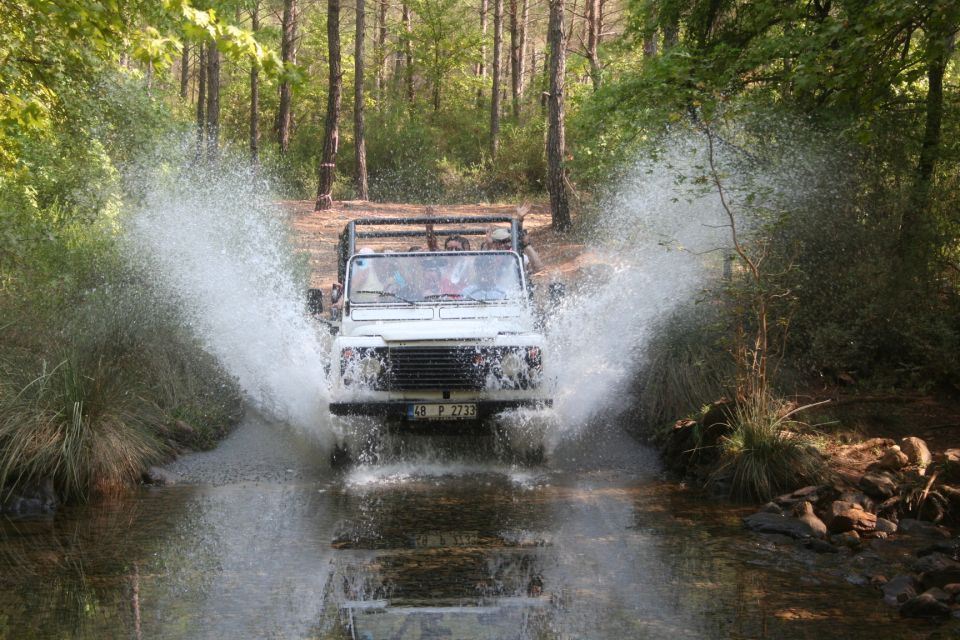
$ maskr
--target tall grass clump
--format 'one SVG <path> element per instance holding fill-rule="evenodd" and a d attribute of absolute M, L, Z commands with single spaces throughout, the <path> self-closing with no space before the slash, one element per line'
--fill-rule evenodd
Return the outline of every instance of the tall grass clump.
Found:
<path fill-rule="evenodd" d="M 51 480 L 60 498 L 70 501 L 118 492 L 137 483 L 148 466 L 168 460 L 179 449 L 209 447 L 223 436 L 241 414 L 238 387 L 184 328 L 173 303 L 157 296 L 137 274 L 131 273 L 103 255 L 96 288 L 84 277 L 84 289 L 74 289 L 72 278 L 60 278 L 59 286 L 18 273 L 24 281 L 31 281 L 47 299 L 41 303 L 28 297 L 4 297 L 2 322 L 5 329 L 0 344 L 0 501 L 28 486 Z"/>
<path fill-rule="evenodd" d="M 727 493 L 734 499 L 764 501 L 801 484 L 816 484 L 826 476 L 824 462 L 818 451 L 800 432 L 804 424 L 791 419 L 799 409 L 791 409 L 785 402 L 769 397 L 755 396 L 737 404 L 730 413 L 729 433 L 720 440 L 720 461 L 708 478 L 708 486 Z"/>
<path fill-rule="evenodd" d="M 61 355 L 63 359 L 55 363 L 41 362 L 35 378 L 19 386 L 19 390 L 8 389 L 0 404 L 0 483 L 10 490 L 48 478 L 52 479 L 59 495 L 66 499 L 87 498 L 91 492 L 112 493 L 135 482 L 146 467 L 162 460 L 169 454 L 170 446 L 159 437 L 165 429 L 162 411 L 125 381 L 123 364 L 109 354 L 77 349 Z"/>
<path fill-rule="evenodd" d="M 680 308 L 658 324 L 646 349 L 646 358 L 636 384 L 639 403 L 639 427 L 645 436 L 656 434 L 679 418 L 697 411 L 703 405 L 720 399 L 729 393 L 729 385 L 734 376 L 734 364 L 723 344 L 721 318 L 716 309 L 700 305 L 691 304 Z"/>

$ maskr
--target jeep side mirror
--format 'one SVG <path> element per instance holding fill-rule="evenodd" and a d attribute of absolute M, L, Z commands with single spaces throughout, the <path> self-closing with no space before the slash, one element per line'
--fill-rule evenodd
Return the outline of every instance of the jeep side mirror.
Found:
<path fill-rule="evenodd" d="M 343 287 L 341 283 L 334 283 L 332 286 L 330 299 L 332 303 L 336 303 L 341 299 L 343 291 Z"/>

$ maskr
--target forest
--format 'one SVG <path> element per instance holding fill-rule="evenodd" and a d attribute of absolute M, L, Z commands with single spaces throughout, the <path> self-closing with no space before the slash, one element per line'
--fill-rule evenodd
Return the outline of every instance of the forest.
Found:
<path fill-rule="evenodd" d="M 143 469 L 184 449 L 212 446 L 237 418 L 240 389 L 190 334 L 175 305 L 121 255 L 124 226 L 140 195 L 136 175 L 145 171 L 188 172 L 233 157 L 268 175 L 279 199 L 314 200 L 319 211 L 343 200 L 443 203 L 549 200 L 555 230 L 585 238 L 639 158 L 657 159 L 676 137 L 701 141 L 709 160 L 687 184 L 723 195 L 732 233 L 729 276 L 709 285 L 716 304 L 678 308 L 648 345 L 647 366 L 637 376 L 636 431 L 648 435 L 722 396 L 734 397 L 769 429 L 778 429 L 776 399 L 817 385 L 871 394 L 960 394 L 960 279 L 960 5 L 952 0 L 410 0 L 225 0 L 214 2 L 115 0 L 29 0 L 0 3 L 0 483 L 9 489 L 51 478 L 66 499 L 116 491 L 137 482 Z M 766 198 L 730 182 L 715 156 L 746 170 L 792 166 L 801 149 L 816 167 L 796 167 L 796 180 L 829 178 L 830 186 L 787 201 Z"/>

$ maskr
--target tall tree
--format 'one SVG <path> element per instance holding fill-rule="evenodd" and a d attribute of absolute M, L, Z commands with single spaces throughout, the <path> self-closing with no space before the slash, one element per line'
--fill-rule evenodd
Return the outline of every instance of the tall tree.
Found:
<path fill-rule="evenodd" d="M 548 98 L 548 130 L 546 148 L 548 164 L 547 173 L 547 186 L 550 198 L 552 226 L 559 231 L 567 231 L 571 225 L 566 187 L 566 173 L 564 165 L 565 143 L 564 116 L 565 64 L 564 0 L 549 0 L 548 44 L 550 49 L 549 64 L 550 88 Z"/>
<path fill-rule="evenodd" d="M 327 23 L 329 70 L 327 113 L 325 121 L 325 131 L 321 162 L 319 168 L 318 194 L 314 210 L 330 210 L 333 206 L 332 192 L 335 179 L 335 164 L 339 141 L 339 132 L 338 128 L 341 105 L 342 79 L 340 39 L 339 29 L 340 11 L 340 0 L 328 0 Z"/>
<path fill-rule="evenodd" d="M 492 71 L 492 86 L 490 120 L 490 144 L 491 158 L 495 160 L 497 155 L 499 144 L 500 113 L 501 103 L 501 82 L 502 68 L 501 57 L 503 45 L 503 0 L 494 0 L 494 41 Z"/>
<path fill-rule="evenodd" d="M 207 74 L 207 50 L 209 45 L 201 42 L 197 45 L 197 70 L 198 83 L 196 113 L 196 154 L 198 159 L 203 156 L 206 136 L 206 108 L 207 98 L 206 94 Z"/>
<path fill-rule="evenodd" d="M 364 50 L 365 28 L 365 0 L 356 0 L 355 74 L 354 113 L 355 163 L 355 183 L 357 200 L 368 200 L 368 188 L 366 158 L 364 124 Z"/>
<path fill-rule="evenodd" d="M 281 27 L 281 61 L 285 67 L 296 63 L 296 46 L 298 13 L 297 0 L 284 0 Z M 288 77 L 284 76 L 280 83 L 277 125 L 277 139 L 281 155 L 286 154 L 289 148 L 292 123 L 292 89 L 291 82 Z"/>
<path fill-rule="evenodd" d="M 954 49 L 957 30 L 960 26 L 949 19 L 945 10 L 941 16 L 934 13 L 927 26 L 926 43 L 924 58 L 927 83 L 923 131 L 910 206 L 905 209 L 901 222 L 900 253 L 908 258 L 916 268 L 929 260 L 928 248 L 933 238 L 934 225 L 930 211 L 930 190 L 941 151 L 941 135 L 944 111 L 944 76 Z M 957 11 L 953 11 L 953 20 L 958 19 Z"/>
<path fill-rule="evenodd" d="M 251 162 L 255 164 L 259 162 L 259 139 L 260 135 L 259 126 L 260 111 L 259 104 L 259 65 L 258 61 L 252 61 L 250 75 L 250 111 L 249 134 L 249 143 Z M 259 28 L 259 0 L 253 0 L 251 11 L 251 29 L 255 36 Z"/>
<path fill-rule="evenodd" d="M 481 0 L 479 12 L 481 29 L 481 35 L 480 58 L 475 68 L 475 75 L 479 78 L 486 79 L 486 60 L 487 50 L 486 46 L 488 27 L 489 0 Z M 477 92 L 477 98 L 478 108 L 482 108 L 483 102 L 483 82 Z"/>
<path fill-rule="evenodd" d="M 522 79 L 522 53 L 520 16 L 518 14 L 518 0 L 510 0 L 509 13 L 510 48 L 511 90 L 513 117 L 520 117 L 520 102 Z"/>
<path fill-rule="evenodd" d="M 184 42 L 181 54 L 180 83 L 180 95 L 181 99 L 185 99 L 188 97 L 190 81 L 190 61 L 191 51 L 189 43 Z"/>
<path fill-rule="evenodd" d="M 404 76 L 406 85 L 407 97 L 409 103 L 413 104 L 415 100 L 414 85 L 413 53 L 412 18 L 409 2 L 405 1 L 402 5 L 402 19 L 405 33 L 404 44 L 404 55 L 405 61 Z"/>
<path fill-rule="evenodd" d="M 594 90 L 599 89 L 601 78 L 601 69 L 598 51 L 602 29 L 602 25 L 601 0 L 586 0 L 586 10 L 587 32 L 586 52 L 588 61 L 590 66 L 590 75 Z"/>
<path fill-rule="evenodd" d="M 378 103 L 383 99 L 383 94 L 385 77 L 386 57 L 387 23 L 387 16 L 389 5 L 388 0 L 378 0 L 377 23 L 375 47 L 374 57 L 376 66 L 376 95 Z"/>
<path fill-rule="evenodd" d="M 206 130 L 207 156 L 208 161 L 215 161 L 219 154 L 220 103 L 220 53 L 216 41 L 209 41 L 207 47 L 207 89 Z"/>

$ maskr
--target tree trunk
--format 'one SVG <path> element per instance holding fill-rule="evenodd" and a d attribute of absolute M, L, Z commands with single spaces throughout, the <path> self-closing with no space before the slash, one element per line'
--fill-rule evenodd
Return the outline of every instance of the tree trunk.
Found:
<path fill-rule="evenodd" d="M 184 43 L 182 51 L 181 67 L 180 72 L 180 95 L 181 99 L 185 99 L 188 97 L 190 81 L 190 67 L 189 63 L 191 53 L 190 48 L 188 43 Z"/>
<path fill-rule="evenodd" d="M 298 15 L 298 10 L 296 0 L 284 0 L 284 6 L 281 27 L 281 60 L 285 67 L 296 63 L 296 35 Z M 280 84 L 277 123 L 277 138 L 280 154 L 285 155 L 289 148 L 292 124 L 292 88 L 289 80 L 283 79 Z"/>
<path fill-rule="evenodd" d="M 520 41 L 520 28 L 517 4 L 518 0 L 510 0 L 509 24 L 510 30 L 510 55 L 512 111 L 515 118 L 519 118 L 520 112 L 520 101 L 522 70 L 521 66 L 522 54 L 522 47 Z"/>
<path fill-rule="evenodd" d="M 250 151 L 251 162 L 256 165 L 259 161 L 259 139 L 260 135 L 259 128 L 259 69 L 258 62 L 255 61 L 251 63 L 250 82 L 250 129 L 249 133 Z M 254 0 L 251 12 L 251 30 L 256 37 L 259 27 L 259 0 Z"/>
<path fill-rule="evenodd" d="M 490 142 L 491 158 L 495 160 L 497 155 L 499 144 L 500 113 L 501 97 L 501 59 L 503 40 L 503 0 L 494 0 L 494 41 L 492 71 L 492 86 L 490 120 Z"/>
<path fill-rule="evenodd" d="M 599 88 L 601 81 L 601 68 L 598 53 L 598 48 L 601 36 L 601 9 L 600 0 L 586 0 L 587 38 L 587 56 L 590 67 L 590 75 L 594 90 L 595 91 Z"/>
<path fill-rule="evenodd" d="M 927 47 L 927 78 L 928 84 L 925 126 L 910 205 L 906 208 L 901 222 L 900 253 L 914 264 L 910 265 L 919 268 L 928 255 L 926 249 L 935 232 L 929 209 L 929 195 L 939 156 L 944 103 L 943 86 L 945 72 L 954 46 L 954 36 L 932 30 Z"/>
<path fill-rule="evenodd" d="M 487 50 L 486 46 L 487 24 L 488 22 L 487 17 L 489 9 L 489 0 L 481 0 L 480 9 L 481 41 L 481 51 L 480 60 L 476 67 L 476 76 L 484 80 L 486 76 L 486 56 Z M 482 82 L 480 87 L 477 92 L 477 100 L 478 108 L 482 108 L 483 104 L 483 93 Z"/>
<path fill-rule="evenodd" d="M 207 109 L 206 113 L 207 131 L 207 159 L 212 162 L 217 160 L 219 151 L 220 79 L 220 55 L 216 42 L 211 41 L 208 45 L 207 66 Z"/>
<path fill-rule="evenodd" d="M 548 30 L 550 83 L 548 102 L 548 116 L 547 153 L 548 165 L 547 185 L 550 198 L 552 221 L 553 228 L 559 231 L 567 231 L 571 225 L 566 188 L 566 178 L 564 165 L 565 143 L 564 120 L 565 59 L 564 0 L 549 0 L 550 9 Z"/>
<path fill-rule="evenodd" d="M 412 46 L 412 18 L 410 8 L 408 3 L 404 2 L 402 6 L 402 16 L 405 32 L 404 52 L 405 58 L 405 67 L 404 71 L 408 102 L 413 104 L 415 100 Z"/>
<path fill-rule="evenodd" d="M 338 135 L 339 114 L 341 106 L 342 78 L 339 27 L 340 0 L 328 0 L 328 19 L 327 30 L 328 34 L 329 78 L 328 99 L 323 150 L 319 172 L 318 192 L 315 210 L 329 210 L 333 207 L 332 193 L 335 177 L 335 163 L 339 140 Z"/>
<path fill-rule="evenodd" d="M 355 163 L 355 175 L 356 197 L 360 200 L 368 200 L 368 189 L 364 126 L 364 61 L 365 15 L 365 0 L 356 0 L 355 74 L 354 111 Z"/>
<path fill-rule="evenodd" d="M 376 47 L 374 58 L 377 66 L 376 85 L 378 107 L 382 100 L 385 80 L 387 27 L 388 0 L 378 0 L 377 24 Z"/>
<path fill-rule="evenodd" d="M 197 49 L 198 61 L 196 70 L 198 78 L 198 90 L 196 112 L 196 128 L 197 140 L 196 155 L 199 160 L 203 155 L 206 130 L 206 82 L 207 76 L 206 53 L 206 47 L 203 43 L 199 43 Z"/>
<path fill-rule="evenodd" d="M 525 78 L 526 66 L 527 68 L 526 60 L 528 56 L 527 47 L 527 33 L 529 21 L 529 0 L 522 0 L 522 9 L 520 26 L 519 30 L 518 47 L 519 54 L 518 59 L 519 93 L 522 102 L 523 97 L 526 85 Z M 517 114 L 519 117 L 520 113 L 518 110 Z"/>

